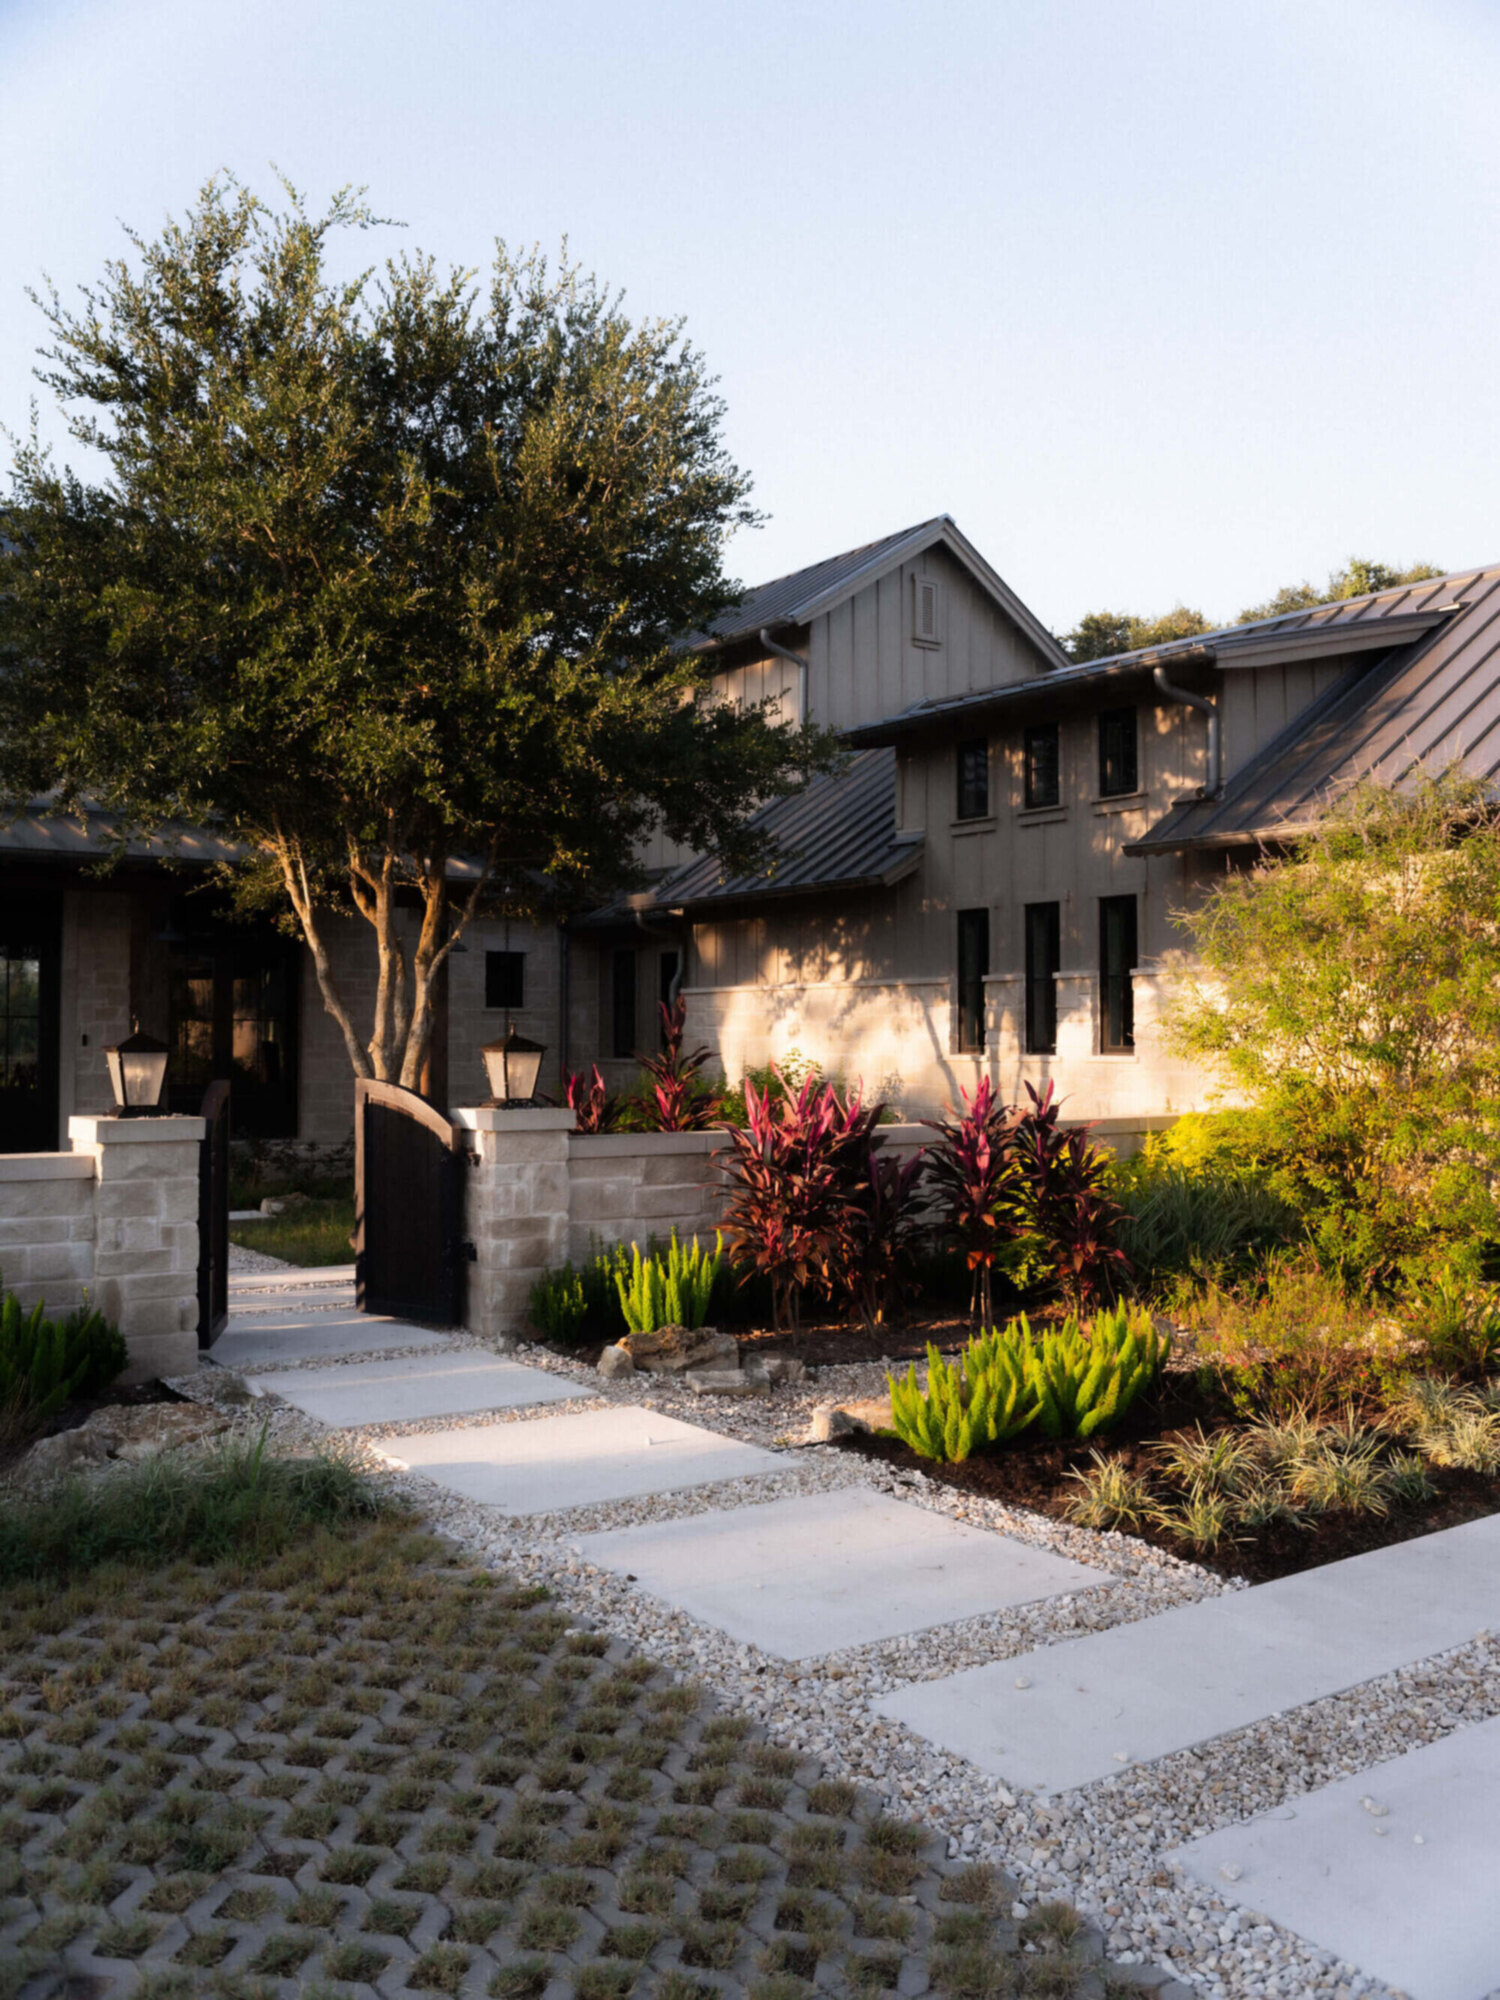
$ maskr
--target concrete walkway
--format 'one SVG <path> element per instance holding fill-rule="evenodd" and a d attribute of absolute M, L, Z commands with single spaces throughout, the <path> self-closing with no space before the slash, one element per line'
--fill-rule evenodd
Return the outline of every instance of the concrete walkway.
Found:
<path fill-rule="evenodd" d="M 584 1535 L 575 1552 L 666 1607 L 769 1657 L 796 1662 L 1066 1593 L 1111 1588 L 1108 1573 L 861 1487 L 756 1503 L 756 1478 L 787 1469 L 786 1456 L 637 1405 L 546 1413 L 543 1405 L 588 1393 L 552 1373 L 490 1355 L 455 1337 L 355 1313 L 348 1275 L 315 1273 L 299 1282 L 245 1278 L 233 1286 L 231 1323 L 212 1355 L 314 1418 L 344 1430 L 425 1420 L 427 1429 L 369 1439 L 390 1463 L 419 1471 L 453 1494 L 512 1516 L 550 1515 L 732 1479 L 745 1481 L 743 1503 Z M 1500 1517 L 1492 1517 L 1279 1581 L 1205 1600 L 937 1679 L 907 1683 L 873 1708 L 1015 1789 L 1063 1795 L 1433 1658 L 1500 1624 Z M 1483 2000 L 1500 1988 L 1500 1935 L 1492 1887 L 1500 1878 L 1500 1721 L 1476 1724 L 1181 1847 L 1168 1858 L 1184 1875 L 1417 2000 Z"/>

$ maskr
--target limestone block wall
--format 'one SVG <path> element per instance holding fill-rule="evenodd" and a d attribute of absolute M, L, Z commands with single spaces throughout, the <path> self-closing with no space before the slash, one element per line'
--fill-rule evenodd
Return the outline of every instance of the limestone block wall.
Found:
<path fill-rule="evenodd" d="M 574 1116 L 568 1110 L 481 1108 L 455 1110 L 454 1123 L 464 1128 L 470 1159 L 465 1185 L 465 1230 L 476 1251 L 468 1271 L 467 1324 L 477 1334 L 517 1331 L 524 1325 L 527 1302 L 536 1277 L 566 1261 L 569 1230 L 569 1141 Z"/>
<path fill-rule="evenodd" d="M 185 1372 L 197 1365 L 198 1166 L 205 1121 L 192 1117 L 131 1118 L 76 1116 L 69 1119 L 70 1153 L 0 1156 L 0 1273 L 27 1309 L 42 1300 L 52 1315 L 89 1302 L 119 1326 L 130 1351 L 125 1383 Z"/>

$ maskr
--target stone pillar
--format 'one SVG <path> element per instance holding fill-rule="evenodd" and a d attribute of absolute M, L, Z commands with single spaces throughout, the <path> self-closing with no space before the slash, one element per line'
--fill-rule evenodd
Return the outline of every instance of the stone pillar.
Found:
<path fill-rule="evenodd" d="M 570 1204 L 568 1150 L 575 1119 L 571 1110 L 488 1107 L 454 1110 L 453 1121 L 464 1130 L 473 1161 L 465 1183 L 465 1232 L 476 1248 L 476 1260 L 469 1270 L 467 1324 L 481 1337 L 523 1328 L 530 1291 L 538 1276 L 566 1261 Z"/>
<path fill-rule="evenodd" d="M 92 1156 L 96 1165 L 93 1304 L 119 1326 L 131 1353 L 124 1383 L 189 1372 L 197 1366 L 199 1146 L 206 1130 L 202 1118 L 177 1116 L 135 1118 L 76 1116 L 69 1119 L 69 1140 L 74 1153 Z"/>

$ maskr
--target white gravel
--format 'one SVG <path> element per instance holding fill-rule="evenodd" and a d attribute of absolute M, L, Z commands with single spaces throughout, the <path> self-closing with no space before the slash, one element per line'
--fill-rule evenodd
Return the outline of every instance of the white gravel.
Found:
<path fill-rule="evenodd" d="M 1062 1796 L 1015 1792 L 873 1711 L 874 1699 L 894 1689 L 1243 1586 L 1124 1536 L 1081 1530 L 846 1453 L 797 1447 L 817 1403 L 880 1392 L 885 1372 L 878 1364 L 822 1369 L 815 1378 L 762 1399 L 701 1398 L 657 1376 L 604 1384 L 591 1368 L 529 1346 L 514 1358 L 578 1382 L 578 1400 L 460 1421 L 535 1421 L 560 1411 L 637 1401 L 735 1437 L 786 1451 L 787 1472 L 518 1520 L 454 1496 L 419 1474 L 396 1471 L 373 1453 L 372 1442 L 455 1427 L 449 1418 L 335 1434 L 335 1439 L 475 1556 L 524 1580 L 546 1582 L 563 1603 L 765 1723 L 779 1741 L 884 1794 L 891 1809 L 946 1830 L 951 1854 L 1000 1862 L 1034 1899 L 1064 1894 L 1104 1930 L 1107 1954 L 1119 1963 L 1163 1967 L 1224 2000 L 1262 2000 L 1262 1996 L 1388 1996 L 1390 1990 L 1271 1923 L 1258 1922 L 1163 1864 L 1172 1847 L 1500 1712 L 1500 1643 L 1484 1634 L 1458 1651 Z M 1115 1573 L 1118 1583 L 799 1663 L 782 1662 L 700 1623 L 581 1558 L 582 1533 L 859 1484 Z M 325 1428 L 273 1398 L 244 1413 L 291 1449 L 307 1449 L 330 1438 Z M 175 1386 L 202 1396 L 215 1390 L 211 1367 Z"/>

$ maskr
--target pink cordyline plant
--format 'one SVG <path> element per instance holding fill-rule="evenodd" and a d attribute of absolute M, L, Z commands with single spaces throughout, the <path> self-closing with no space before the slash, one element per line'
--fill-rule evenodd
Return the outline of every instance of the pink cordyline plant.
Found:
<path fill-rule="evenodd" d="M 618 1096 L 610 1093 L 596 1063 L 592 1068 L 591 1080 L 586 1081 L 582 1073 L 566 1073 L 564 1080 L 566 1104 L 574 1112 L 575 1130 L 581 1133 L 599 1133 L 617 1130 L 621 1113 L 621 1102 Z"/>
<path fill-rule="evenodd" d="M 682 1047 L 685 1034 L 686 1000 L 680 995 L 672 1004 L 659 1003 L 663 1047 L 658 1054 L 639 1057 L 642 1067 L 652 1079 L 656 1129 L 671 1132 L 702 1130 L 719 1124 L 722 1115 L 723 1097 L 701 1076 L 713 1053 L 706 1045 L 684 1055 Z"/>
<path fill-rule="evenodd" d="M 1114 1301 L 1131 1271 L 1130 1261 L 1113 1240 L 1119 1223 L 1128 1217 L 1107 1190 L 1111 1156 L 1091 1140 L 1089 1126 L 1061 1128 L 1054 1084 L 1049 1080 L 1042 1095 L 1027 1083 L 1031 1107 L 1019 1117 L 1013 1141 L 1014 1157 L 1023 1177 L 1032 1225 L 1051 1255 L 1058 1284 L 1073 1311 Z"/>
<path fill-rule="evenodd" d="M 993 1323 L 993 1272 L 1027 1228 L 1026 1184 L 1013 1148 L 1021 1113 L 1000 1102 L 991 1081 L 982 1078 L 972 1095 L 961 1090 L 964 1112 L 926 1123 L 941 1136 L 927 1155 L 927 1175 L 937 1201 L 940 1228 L 963 1254 L 973 1278 L 971 1308 L 982 1326 Z"/>

